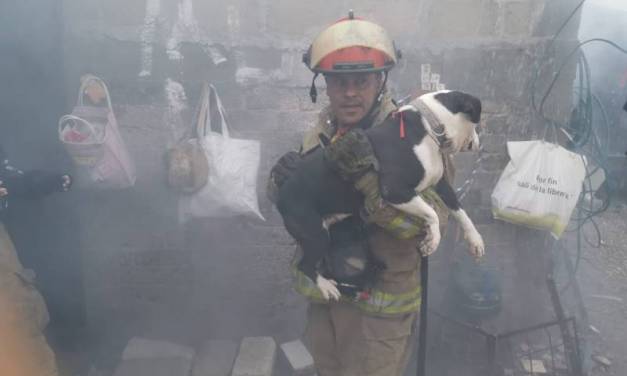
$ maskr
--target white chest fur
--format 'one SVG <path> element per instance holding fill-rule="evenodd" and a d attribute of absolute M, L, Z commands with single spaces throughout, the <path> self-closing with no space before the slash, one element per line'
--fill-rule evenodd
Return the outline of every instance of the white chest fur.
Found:
<path fill-rule="evenodd" d="M 416 192 L 420 192 L 429 187 L 436 185 L 442 177 L 444 172 L 444 164 L 441 153 L 437 144 L 431 137 L 428 136 L 423 138 L 421 143 L 413 147 L 414 153 L 425 169 L 425 177 L 420 181 L 419 185 L 415 188 Z"/>

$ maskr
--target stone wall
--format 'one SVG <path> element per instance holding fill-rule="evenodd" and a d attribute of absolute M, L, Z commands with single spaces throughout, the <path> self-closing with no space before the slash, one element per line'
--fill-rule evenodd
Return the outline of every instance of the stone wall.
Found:
<path fill-rule="evenodd" d="M 290 290 L 288 266 L 293 245 L 262 191 L 268 170 L 281 154 L 296 147 L 303 131 L 311 125 L 326 98 L 314 106 L 307 96 L 312 77 L 300 61 L 307 44 L 324 26 L 342 17 L 352 5 L 356 14 L 380 23 L 390 32 L 405 55 L 390 77 L 390 88 L 397 99 L 442 84 L 449 88 L 464 90 L 482 98 L 484 108 L 481 163 L 475 154 L 459 156 L 457 186 L 476 173 L 464 202 L 486 238 L 491 259 L 506 272 L 516 269 L 516 230 L 504 224 L 494 224 L 489 210 L 490 192 L 507 160 L 504 141 L 528 139 L 542 130 L 530 107 L 530 78 L 539 70 L 538 94 L 545 88 L 550 72 L 575 40 L 579 17 L 573 19 L 553 44 L 551 37 L 578 2 L 574 0 L 363 0 L 356 5 L 348 1 L 234 0 L 65 0 L 65 52 L 68 105 L 73 101 L 81 74 L 96 73 L 109 83 L 118 120 L 138 168 L 137 187 L 125 192 L 81 192 L 81 234 L 89 322 L 94 329 L 107 334 L 124 332 L 168 336 L 192 342 L 207 338 L 271 335 L 288 338 L 301 334 L 305 303 Z M 202 81 L 212 81 L 223 98 L 233 135 L 262 141 L 262 161 L 259 177 L 260 202 L 266 222 L 245 218 L 199 221 L 182 229 L 176 222 L 176 196 L 165 187 L 163 155 L 189 121 Z M 573 74 L 568 68 L 549 99 L 549 112 L 556 117 L 567 115 Z M 184 93 L 182 102 L 167 93 Z M 322 80 L 318 81 L 319 90 L 323 93 Z"/>

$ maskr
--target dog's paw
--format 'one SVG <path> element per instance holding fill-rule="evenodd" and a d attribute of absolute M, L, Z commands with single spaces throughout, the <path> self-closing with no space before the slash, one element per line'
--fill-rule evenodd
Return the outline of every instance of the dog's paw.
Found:
<path fill-rule="evenodd" d="M 485 255 L 485 245 L 481 235 L 476 230 L 468 233 L 465 237 L 469 245 L 469 251 L 471 255 L 478 259 Z"/>
<path fill-rule="evenodd" d="M 439 245 L 441 239 L 441 235 L 438 226 L 430 226 L 430 228 L 427 232 L 423 240 L 419 246 L 422 256 L 428 256 L 435 252 Z"/>
<path fill-rule="evenodd" d="M 322 294 L 325 300 L 329 300 L 331 298 L 338 301 L 341 295 L 337 287 L 337 282 L 333 280 L 327 279 L 319 275 L 318 275 L 316 279 L 316 283 Z"/>

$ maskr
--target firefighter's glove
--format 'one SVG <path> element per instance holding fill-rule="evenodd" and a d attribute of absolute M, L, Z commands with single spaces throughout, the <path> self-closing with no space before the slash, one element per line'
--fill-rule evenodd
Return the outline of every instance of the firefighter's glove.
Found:
<path fill-rule="evenodd" d="M 420 235 L 424 230 L 424 221 L 418 218 L 409 215 L 385 203 L 380 194 L 378 176 L 376 172 L 370 171 L 355 181 L 355 188 L 364 195 L 364 206 L 360 212 L 362 219 L 368 223 L 373 223 L 384 229 L 393 236 L 400 239 L 409 239 Z"/>
<path fill-rule="evenodd" d="M 324 149 L 324 159 L 327 165 L 341 176 L 344 180 L 353 181 L 358 179 L 369 171 L 378 170 L 378 162 L 371 144 L 363 129 L 354 129 L 338 139 L 330 145 Z"/>
<path fill-rule="evenodd" d="M 270 177 L 278 187 L 281 187 L 286 180 L 290 177 L 298 164 L 302 158 L 299 153 L 294 151 L 290 151 L 282 156 L 271 170 Z"/>
<path fill-rule="evenodd" d="M 292 174 L 302 159 L 302 157 L 297 151 L 290 151 L 282 156 L 277 162 L 272 169 L 271 169 L 267 187 L 267 197 L 272 203 L 276 203 L 279 189 Z"/>

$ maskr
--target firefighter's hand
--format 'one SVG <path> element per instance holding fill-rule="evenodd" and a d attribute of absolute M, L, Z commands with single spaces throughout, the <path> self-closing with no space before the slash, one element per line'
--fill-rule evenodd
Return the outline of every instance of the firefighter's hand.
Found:
<path fill-rule="evenodd" d="M 1 180 L 0 183 L 0 197 L 4 197 L 4 196 L 8 195 L 8 190 L 3 186 L 3 182 Z"/>
<path fill-rule="evenodd" d="M 331 299 L 338 301 L 341 295 L 337 287 L 337 282 L 333 280 L 325 278 L 319 275 L 318 275 L 316 279 L 316 284 L 320 290 L 325 300 Z"/>

